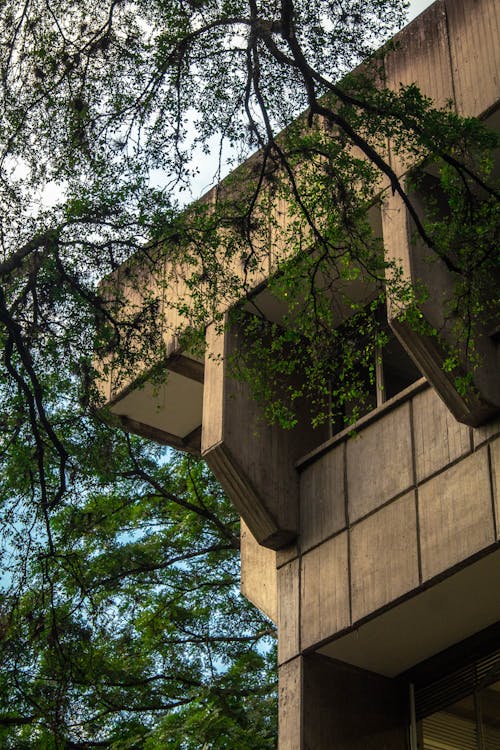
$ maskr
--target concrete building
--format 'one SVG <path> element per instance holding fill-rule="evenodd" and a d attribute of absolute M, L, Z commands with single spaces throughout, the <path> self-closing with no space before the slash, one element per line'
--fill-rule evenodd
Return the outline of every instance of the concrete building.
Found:
<path fill-rule="evenodd" d="M 279 625 L 280 750 L 418 750 L 500 750 L 500 348 L 498 331 L 485 329 L 474 397 L 463 397 L 443 370 L 442 356 L 433 342 L 412 331 L 389 308 L 388 320 L 410 358 L 403 363 L 404 377 L 357 423 L 355 437 L 347 429 L 328 437 L 306 428 L 289 432 L 265 425 L 245 386 L 227 376 L 227 355 L 239 342 L 234 332 L 207 328 L 208 351 L 222 354 L 223 362 L 209 356 L 203 361 L 181 350 L 173 333 L 167 344 L 169 377 L 165 385 L 136 387 L 134 381 L 118 385 L 112 370 L 103 386 L 107 402 L 128 429 L 204 456 L 242 515 L 242 592 Z M 399 35 L 402 45 L 383 60 L 388 86 L 414 82 L 439 105 L 450 99 L 459 114 L 481 116 L 497 127 L 500 119 L 500 6 L 493 0 L 438 0 Z M 396 196 L 386 195 L 380 219 L 386 253 L 401 260 L 405 272 L 412 281 L 429 275 L 429 270 L 411 241 L 407 211 Z M 428 283 L 435 289 L 448 283 L 444 269 L 434 267 Z M 435 302 L 424 311 L 431 323 L 443 313 Z"/>

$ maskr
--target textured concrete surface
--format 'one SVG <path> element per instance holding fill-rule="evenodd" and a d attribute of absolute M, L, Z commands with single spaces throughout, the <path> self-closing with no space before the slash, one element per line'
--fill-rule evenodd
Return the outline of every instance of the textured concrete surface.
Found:
<path fill-rule="evenodd" d="M 458 113 L 470 116 L 479 116 L 499 97 L 500 85 L 500 45 L 498 41 L 500 37 L 500 6 L 496 0 L 446 0 L 446 7 L 450 41 L 450 51 L 454 83 L 455 100 Z"/>
<path fill-rule="evenodd" d="M 278 592 L 278 630 L 281 635 L 278 642 L 278 663 L 280 664 L 296 656 L 300 650 L 300 631 L 299 614 L 300 610 L 299 597 L 300 593 L 299 560 L 295 559 L 279 569 L 277 574 Z"/>
<path fill-rule="evenodd" d="M 241 593 L 267 615 L 273 622 L 277 622 L 277 587 L 276 552 L 259 545 L 242 518 L 240 528 L 241 571 L 240 584 Z"/>
<path fill-rule="evenodd" d="M 396 681 L 385 678 L 335 662 L 321 655 L 312 654 L 303 658 L 303 677 L 302 716 L 303 750 L 373 750 L 406 750 L 407 694 Z"/>
<path fill-rule="evenodd" d="M 421 481 L 427 477 L 471 451 L 470 428 L 456 421 L 441 399 L 431 388 L 413 398 L 413 418 L 415 442 L 415 457 L 417 481 Z"/>
<path fill-rule="evenodd" d="M 494 503 L 494 507 L 496 526 L 496 533 L 497 539 L 500 539 L 500 437 L 490 444 L 491 456 L 492 479 Z"/>
<path fill-rule="evenodd" d="M 350 544 L 350 555 L 352 610 L 353 623 L 418 586 L 419 582 L 415 493 L 412 491 L 354 526 L 351 531 Z"/>
<path fill-rule="evenodd" d="M 345 525 L 344 460 L 345 444 L 341 444 L 331 451 L 320 461 L 307 468 L 301 473 L 300 482 L 300 539 L 301 549 L 304 551 L 317 544 L 342 529 Z"/>
<path fill-rule="evenodd" d="M 348 570 L 347 532 L 343 532 L 303 555 L 301 561 L 301 648 L 306 648 L 350 625 Z"/>
<path fill-rule="evenodd" d="M 278 750 L 303 750 L 302 737 L 302 656 L 279 667 L 278 672 L 279 712 L 279 735 Z"/>
<path fill-rule="evenodd" d="M 409 405 L 405 404 L 388 414 L 381 420 L 373 423 L 347 443 L 347 476 L 349 521 L 352 523 L 376 508 L 382 503 L 408 489 L 413 483 L 413 477 L 409 412 Z"/>
<path fill-rule="evenodd" d="M 423 579 L 428 579 L 466 559 L 494 541 L 494 531 L 490 479 L 487 450 L 483 448 L 446 471 L 431 479 L 420 487 L 418 505 Z"/>
<path fill-rule="evenodd" d="M 499 419 L 495 419 L 480 427 L 473 429 L 473 436 L 474 448 L 476 449 L 484 442 L 497 435 L 500 435 L 500 417 Z"/>

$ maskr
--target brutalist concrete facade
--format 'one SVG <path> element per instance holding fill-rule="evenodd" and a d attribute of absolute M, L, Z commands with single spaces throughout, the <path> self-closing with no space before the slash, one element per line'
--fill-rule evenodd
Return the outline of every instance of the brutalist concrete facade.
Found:
<path fill-rule="evenodd" d="M 102 388 L 113 411 L 129 429 L 204 456 L 242 515 L 242 592 L 278 623 L 279 650 L 280 750 L 398 750 L 424 748 L 417 736 L 414 690 L 438 680 L 468 660 L 468 653 L 481 657 L 500 648 L 500 360 L 498 336 L 486 331 L 481 338 L 481 367 L 473 373 L 476 395 L 464 399 L 443 369 L 443 355 L 431 341 L 407 327 L 397 310 L 388 308 L 388 321 L 423 376 L 358 421 L 355 436 L 349 429 L 328 439 L 306 425 L 287 433 L 265 424 L 245 385 L 230 378 L 225 363 L 238 342 L 237 332 L 208 327 L 205 363 L 178 349 L 175 337 L 168 339 L 166 369 L 170 371 L 161 408 L 154 401 L 154 389 L 114 388 L 112 371 Z M 398 36 L 399 46 L 383 58 L 386 85 L 394 88 L 414 82 L 439 105 L 449 101 L 459 114 L 487 117 L 493 127 L 500 121 L 500 9 L 496 0 L 438 0 Z M 404 205 L 388 190 L 384 192 L 380 220 L 386 252 L 401 263 L 405 275 L 411 282 L 424 278 L 434 293 L 423 312 L 432 326 L 440 321 L 439 290 L 449 284 L 444 268 L 426 263 L 425 252 L 411 241 L 411 225 Z M 391 156 L 393 169 L 401 176 L 406 168 Z M 173 412 L 185 402 L 186 408 L 179 417 Z"/>
<path fill-rule="evenodd" d="M 303 748 L 406 748 L 410 718 L 408 670 L 438 653 L 497 623 L 500 618 L 500 420 L 477 430 L 458 423 L 426 381 L 419 381 L 364 419 L 355 436 L 337 436 L 297 463 L 300 478 L 300 531 L 296 545 L 276 553 L 281 712 L 280 747 L 287 750 Z"/>

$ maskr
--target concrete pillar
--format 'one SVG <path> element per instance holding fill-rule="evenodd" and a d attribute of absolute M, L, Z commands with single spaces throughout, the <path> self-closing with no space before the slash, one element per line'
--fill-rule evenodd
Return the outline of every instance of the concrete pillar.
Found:
<path fill-rule="evenodd" d="M 303 418 L 300 429 L 284 430 L 277 425 L 270 425 L 265 419 L 262 409 L 252 396 L 249 385 L 231 376 L 231 358 L 243 344 L 244 340 L 237 328 L 226 323 L 224 330 L 220 330 L 213 324 L 207 327 L 207 348 L 205 367 L 201 453 L 231 499 L 258 543 L 272 549 L 280 549 L 292 543 L 298 532 L 299 475 L 294 466 L 295 461 L 323 439 L 313 429 L 307 416 Z"/>
<path fill-rule="evenodd" d="M 409 714 L 407 686 L 398 682 L 330 659 L 318 654 L 300 655 L 279 667 L 279 750 L 407 750 Z"/>

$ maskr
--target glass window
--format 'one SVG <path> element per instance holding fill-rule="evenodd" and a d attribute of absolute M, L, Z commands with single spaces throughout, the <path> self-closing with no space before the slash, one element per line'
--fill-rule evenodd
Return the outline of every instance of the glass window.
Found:
<path fill-rule="evenodd" d="M 419 725 L 419 750 L 500 750 L 500 680 L 452 704 L 444 709 L 422 719 Z"/>
<path fill-rule="evenodd" d="M 354 413 L 357 418 L 365 415 L 409 386 L 421 377 L 421 373 L 392 332 L 386 323 L 387 344 L 375 352 L 372 367 L 359 368 L 358 373 L 360 388 L 364 393 L 363 401 L 345 404 L 338 417 L 331 425 L 331 432 L 330 436 L 344 429 L 347 425 L 352 424 Z"/>

